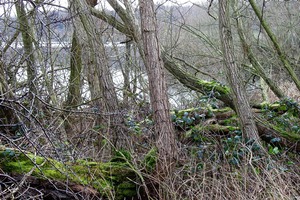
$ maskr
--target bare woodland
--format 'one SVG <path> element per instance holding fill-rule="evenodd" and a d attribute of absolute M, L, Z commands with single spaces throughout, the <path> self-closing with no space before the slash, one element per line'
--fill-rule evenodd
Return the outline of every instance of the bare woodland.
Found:
<path fill-rule="evenodd" d="M 179 1 L 127 0 L 71 0 L 67 1 L 37 0 L 1 0 L 0 5 L 0 188 L 0 199 L 163 199 L 300 199 L 300 193 L 300 104 L 300 40 L 298 36 L 300 32 L 300 3 L 294 0 L 284 1 L 249 0 L 195 1 L 186 4 Z"/>

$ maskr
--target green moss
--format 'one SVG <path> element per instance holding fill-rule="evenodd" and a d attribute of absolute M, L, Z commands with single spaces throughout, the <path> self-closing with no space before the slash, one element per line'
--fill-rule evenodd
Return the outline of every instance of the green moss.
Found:
<path fill-rule="evenodd" d="M 213 81 L 211 81 L 199 80 L 199 84 L 207 91 L 216 91 L 221 94 L 218 95 L 228 95 L 230 92 L 230 88 L 217 82 Z"/>
<path fill-rule="evenodd" d="M 225 107 L 223 108 L 215 109 L 211 109 L 212 112 L 217 113 L 225 113 L 233 110 L 229 107 Z"/>
<path fill-rule="evenodd" d="M 6 172 L 11 173 L 17 173 L 22 174 L 30 172 L 33 169 L 32 175 L 41 177 L 45 177 L 54 179 L 59 180 L 66 180 L 67 176 L 61 172 L 65 171 L 65 170 L 62 164 L 58 162 L 51 159 L 46 159 L 42 157 L 34 155 L 29 153 L 25 154 L 18 152 L 16 152 L 12 157 L 12 154 L 6 154 L 7 150 L 3 151 L 0 151 L 0 156 L 1 160 L 0 165 L 2 169 Z M 13 151 L 15 150 L 11 150 L 9 151 Z"/>
<path fill-rule="evenodd" d="M 124 199 L 124 197 L 129 197 L 136 196 L 137 192 L 136 191 L 136 185 L 132 182 L 124 182 L 120 184 L 119 184 L 117 188 L 117 195 L 116 199 Z"/>
<path fill-rule="evenodd" d="M 78 165 L 89 166 L 95 166 L 99 164 L 100 163 L 96 162 L 90 161 L 79 159 L 78 160 L 77 159 L 75 163 Z"/>
<path fill-rule="evenodd" d="M 121 199 L 124 197 L 131 197 L 135 195 L 135 187 L 133 182 L 128 182 L 128 180 L 135 180 L 136 177 L 134 172 L 128 168 L 127 163 L 113 162 L 103 163 L 84 161 L 86 160 L 79 160 L 73 163 L 64 164 L 52 159 L 45 158 L 28 153 L 26 154 L 11 149 L 3 148 L 0 151 L 0 168 L 7 173 L 24 174 L 30 172 L 34 167 L 34 170 L 31 175 L 42 179 L 46 178 L 55 180 L 72 182 L 84 185 L 88 185 L 93 187 L 99 191 L 104 196 L 108 196 L 115 192 L 117 196 Z"/>
<path fill-rule="evenodd" d="M 230 119 L 226 119 L 222 121 L 222 125 L 226 126 L 230 126 L 234 124 L 237 124 L 237 119 L 235 118 L 228 118 Z"/>
<path fill-rule="evenodd" d="M 143 161 L 145 168 L 148 172 L 150 172 L 154 170 L 157 162 L 158 156 L 158 152 L 156 147 L 153 147 L 146 155 Z"/>
<path fill-rule="evenodd" d="M 121 149 L 122 150 L 116 150 L 114 153 L 114 155 L 112 159 L 111 158 L 111 162 L 131 162 L 132 158 L 131 153 L 129 151 Z"/>
<path fill-rule="evenodd" d="M 269 125 L 275 130 L 280 133 L 281 136 L 289 140 L 289 141 L 298 142 L 300 141 L 300 134 L 292 132 L 289 132 L 282 129 L 283 128 L 279 126 L 275 126 L 271 124 Z"/>

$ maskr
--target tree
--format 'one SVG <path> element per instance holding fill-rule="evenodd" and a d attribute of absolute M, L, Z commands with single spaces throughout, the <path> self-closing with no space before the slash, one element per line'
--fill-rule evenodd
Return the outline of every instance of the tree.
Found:
<path fill-rule="evenodd" d="M 285 96 L 283 92 L 278 86 L 266 73 L 263 67 L 256 57 L 255 56 L 250 46 L 247 41 L 245 31 L 243 27 L 242 19 L 240 15 L 240 13 L 238 13 L 238 9 L 234 6 L 233 5 L 236 17 L 235 20 L 236 18 L 237 29 L 240 40 L 243 50 L 243 51 L 254 68 L 256 72 L 270 88 L 278 98 L 283 99 Z"/>
<path fill-rule="evenodd" d="M 222 48 L 224 63 L 226 67 L 227 79 L 232 92 L 233 100 L 236 110 L 237 114 L 240 118 L 241 128 L 244 135 L 244 139 L 248 138 L 253 140 L 258 143 L 260 141 L 257 128 L 254 119 L 246 94 L 245 89 L 242 83 L 234 52 L 231 29 L 229 7 L 229 0 L 219 1 L 219 31 Z"/>
<path fill-rule="evenodd" d="M 70 74 L 68 91 L 67 100 L 65 106 L 70 108 L 75 107 L 79 105 L 81 101 L 81 91 L 80 93 L 81 87 L 81 83 L 82 63 L 82 57 L 81 59 L 82 54 L 81 50 L 81 46 L 78 41 L 79 40 L 75 30 L 74 30 L 72 38 L 72 43 L 70 59 Z"/>
<path fill-rule="evenodd" d="M 21 32 L 24 49 L 24 59 L 26 60 L 27 70 L 27 82 L 29 90 L 29 99 L 34 101 L 34 96 L 37 95 L 37 81 L 36 62 L 34 54 L 35 54 L 33 46 L 34 37 L 32 29 L 27 18 L 27 14 L 25 8 L 24 2 L 20 0 L 17 0 L 15 4 L 18 21 L 20 25 L 20 30 Z"/>
<path fill-rule="evenodd" d="M 115 124 L 120 124 L 121 118 L 118 112 L 119 108 L 118 104 L 118 100 L 114 86 L 112 76 L 109 69 L 108 61 L 103 42 L 102 41 L 102 34 L 100 29 L 95 25 L 96 23 L 93 17 L 89 12 L 85 12 L 88 8 L 88 3 L 84 0 L 78 0 L 74 1 L 70 1 L 72 15 L 78 15 L 78 17 L 74 24 L 79 39 L 78 43 L 82 48 L 82 55 L 85 66 L 87 66 L 87 77 L 91 93 L 91 100 L 93 103 L 94 109 L 100 113 L 96 126 L 102 127 L 101 134 L 99 134 L 98 142 L 100 150 L 102 147 L 102 141 L 104 138 L 110 140 L 115 144 L 118 142 L 118 138 L 122 133 Z"/>
<path fill-rule="evenodd" d="M 161 58 L 161 52 L 159 43 L 158 38 L 157 27 L 155 19 L 155 15 L 154 4 L 153 0 L 140 0 L 139 4 L 141 20 L 141 29 L 143 45 L 144 49 L 145 61 L 145 65 L 149 81 L 150 99 L 153 115 L 156 143 L 159 153 L 160 162 L 158 162 L 158 172 L 164 178 L 172 173 L 172 169 L 174 165 L 174 161 L 176 161 L 177 151 L 173 126 L 171 122 L 170 115 L 170 111 L 165 80 L 165 76 L 163 66 L 163 62 Z"/>
<path fill-rule="evenodd" d="M 274 49 L 276 52 L 280 61 L 282 62 L 283 66 L 287 71 L 294 82 L 299 91 L 300 91 L 300 81 L 297 75 L 292 67 L 290 62 L 287 57 L 287 56 L 280 46 L 278 42 L 276 37 L 267 23 L 265 19 L 263 19 L 263 16 L 256 4 L 254 0 L 249 0 L 249 2 L 252 8 L 259 20 L 262 26 L 266 32 L 269 38 L 273 45 Z"/>

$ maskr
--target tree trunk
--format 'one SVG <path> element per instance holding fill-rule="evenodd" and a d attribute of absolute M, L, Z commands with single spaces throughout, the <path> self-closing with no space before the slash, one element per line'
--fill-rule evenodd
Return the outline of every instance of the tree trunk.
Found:
<path fill-rule="evenodd" d="M 67 99 L 65 106 L 68 107 L 75 107 L 79 105 L 81 101 L 81 91 L 80 93 L 81 87 L 81 73 L 82 71 L 81 46 L 78 41 L 78 37 L 76 31 L 74 31 L 73 34 L 71 51 L 70 60 L 70 69 L 69 88 Z"/>
<path fill-rule="evenodd" d="M 75 23 L 75 28 L 78 33 L 79 43 L 82 45 L 83 59 L 87 67 L 88 76 L 93 102 L 94 110 L 100 113 L 99 117 L 96 125 L 103 128 L 99 132 L 99 149 L 102 149 L 102 139 L 106 138 L 109 142 L 106 144 L 112 144 L 116 145 L 122 132 L 117 127 L 121 121 L 121 117 L 118 112 L 118 102 L 111 73 L 109 69 L 108 60 L 102 40 L 102 33 L 96 25 L 95 21 L 89 12 L 88 3 L 84 0 L 76 0 L 74 1 L 70 1 L 71 8 L 74 15 L 78 15 L 79 19 Z M 108 148 L 105 149 L 109 152 L 105 153 L 110 153 Z"/>
<path fill-rule="evenodd" d="M 215 97 L 219 100 L 223 102 L 228 106 L 234 110 L 235 110 L 235 105 L 233 104 L 233 100 L 230 94 L 230 90 L 228 87 L 217 82 L 211 82 L 203 80 L 200 79 L 190 73 L 186 72 L 186 70 L 177 62 L 169 55 L 165 52 L 162 53 L 162 58 L 164 63 L 164 67 L 181 83 L 186 87 L 203 94 L 209 94 L 212 92 L 210 91 L 215 91 Z"/>
<path fill-rule="evenodd" d="M 35 67 L 36 67 L 36 61 L 34 56 L 33 41 L 33 32 L 30 26 L 28 21 L 24 3 L 22 0 L 18 0 L 15 4 L 17 16 L 20 25 L 20 29 L 22 37 L 24 52 L 24 59 L 26 60 L 27 70 L 27 80 L 29 91 L 29 97 L 31 101 L 33 101 L 33 97 L 38 94 L 37 93 L 37 86 L 36 81 L 37 75 Z"/>
<path fill-rule="evenodd" d="M 165 76 L 163 68 L 163 64 L 160 53 L 160 48 L 158 43 L 157 30 L 156 20 L 155 19 L 154 4 L 153 0 L 140 0 L 139 3 L 140 9 L 142 38 L 145 58 L 145 64 L 148 76 L 149 82 L 150 97 L 153 114 L 154 124 L 155 128 L 156 144 L 159 152 L 159 156 L 160 160 L 158 163 L 157 168 L 158 176 L 164 179 L 171 175 L 172 173 L 177 154 L 177 149 L 175 139 L 175 135 L 171 121 L 170 116 L 170 111 L 165 80 Z"/>
<path fill-rule="evenodd" d="M 130 82 L 130 70 L 132 69 L 131 64 L 132 66 L 131 49 L 131 42 L 126 42 L 126 47 L 125 58 L 126 62 L 125 66 L 122 70 L 122 72 L 124 80 L 123 85 L 124 83 L 123 90 L 123 105 L 124 107 L 128 107 L 129 105 L 129 94 L 132 95 L 131 93 Z M 126 38 L 129 40 L 130 40 L 130 38 Z"/>
<path fill-rule="evenodd" d="M 265 82 L 279 99 L 283 99 L 285 96 L 283 92 L 273 80 L 269 77 L 267 75 L 264 69 L 254 55 L 250 46 L 247 42 L 246 35 L 245 37 L 245 32 L 243 28 L 242 20 L 238 17 L 236 17 L 237 28 L 238 34 L 246 57 L 247 55 L 248 59 L 258 74 Z M 239 9 L 235 8 L 235 12 L 239 12 L 237 10 Z M 238 14 L 240 13 L 236 13 L 236 16 L 240 15 Z"/>
<path fill-rule="evenodd" d="M 246 94 L 245 89 L 241 80 L 240 74 L 235 58 L 230 24 L 229 11 L 229 0 L 219 1 L 219 27 L 220 37 L 222 45 L 222 50 L 224 59 L 224 63 L 226 67 L 227 76 L 228 82 L 231 88 L 233 97 L 233 101 L 236 109 L 237 115 L 239 116 L 244 139 L 253 139 L 257 144 L 260 141 L 257 128 L 254 119 Z"/>
<path fill-rule="evenodd" d="M 288 72 L 295 84 L 299 91 L 300 91 L 300 81 L 292 67 L 288 59 L 287 59 L 285 54 L 282 50 L 275 36 L 271 30 L 267 23 L 263 18 L 262 14 L 256 4 L 254 0 L 249 0 L 249 2 L 256 15 L 260 21 L 260 22 L 262 26 L 266 32 L 271 41 L 278 56 L 283 65 Z"/>

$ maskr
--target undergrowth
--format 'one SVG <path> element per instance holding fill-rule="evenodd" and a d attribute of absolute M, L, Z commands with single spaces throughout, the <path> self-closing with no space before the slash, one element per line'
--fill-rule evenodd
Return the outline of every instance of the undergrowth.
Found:
<path fill-rule="evenodd" d="M 123 177 L 122 181 L 116 180 L 113 167 L 108 166 L 105 175 L 109 177 L 109 193 L 105 198 L 110 199 L 116 199 L 116 194 L 120 194 L 120 198 L 127 199 L 167 199 L 181 200 L 202 199 L 238 199 L 242 200 L 257 199 L 300 199 L 300 155 L 285 147 L 275 145 L 281 138 L 273 138 L 268 142 L 263 142 L 263 147 L 256 145 L 251 139 L 243 138 L 238 125 L 237 117 L 228 109 L 221 109 L 216 106 L 206 104 L 201 107 L 174 111 L 171 115 L 178 137 L 177 143 L 179 151 L 178 159 L 174 164 L 174 171 L 163 178 L 159 178 L 156 169 L 156 164 L 163 161 L 158 159 L 158 151 L 151 137 L 153 129 L 153 122 L 150 115 L 141 120 L 133 113 L 123 117 L 128 133 L 121 141 L 129 141 L 124 148 L 118 148 L 104 136 L 103 148 L 111 147 L 113 154 L 109 161 L 113 163 L 122 163 L 130 173 L 131 177 Z M 16 151 L 4 149 L 9 147 L 18 150 L 25 149 L 56 160 L 61 163 L 77 163 L 89 172 L 87 180 L 95 181 L 96 175 L 92 169 L 99 163 L 104 161 L 100 159 L 105 153 L 95 145 L 96 136 L 100 133 L 101 129 L 95 129 L 96 124 L 90 127 L 86 125 L 84 130 L 89 130 L 72 136 L 76 139 L 70 138 L 66 140 L 55 140 L 52 130 L 43 128 L 36 134 L 16 135 L 12 137 L 2 134 L 1 138 L 4 144 L 3 153 L 7 156 L 15 156 Z M 295 113 L 295 105 L 291 102 L 285 106 L 281 106 L 282 101 L 275 106 L 263 106 L 261 113 L 269 121 L 283 130 L 299 135 L 299 120 Z M 82 176 L 77 170 L 72 170 L 72 177 Z M 216 113 L 226 116 L 226 119 L 216 119 Z M 214 133 L 212 128 L 219 128 L 222 126 L 224 130 Z M 92 182 L 85 181 L 83 184 L 93 186 Z M 56 151 L 54 155 L 48 150 L 52 148 Z M 59 153 L 66 152 L 70 152 L 65 156 Z M 161 196 L 160 190 L 168 195 Z M 44 137 L 43 133 L 52 137 Z M 55 145 L 59 143 L 62 147 Z M 30 165 L 30 170 L 34 165 Z M 132 192 L 135 188 L 137 192 Z"/>

